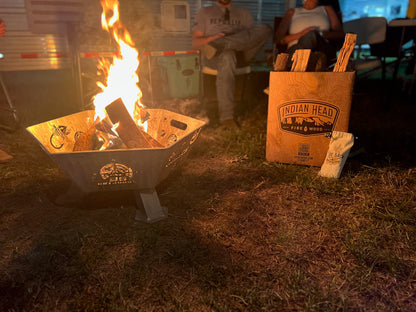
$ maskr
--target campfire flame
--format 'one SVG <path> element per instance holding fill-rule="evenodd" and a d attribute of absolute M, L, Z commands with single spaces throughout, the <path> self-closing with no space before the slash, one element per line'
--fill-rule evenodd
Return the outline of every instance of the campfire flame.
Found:
<path fill-rule="evenodd" d="M 118 55 L 114 56 L 112 62 L 108 60 L 102 59 L 97 67 L 105 76 L 105 83 L 99 82 L 96 84 L 103 90 L 95 96 L 93 102 L 95 107 L 96 117 L 102 120 L 106 117 L 105 107 L 119 98 L 121 98 L 128 111 L 138 125 L 144 126 L 141 121 L 141 102 L 142 92 L 138 86 L 139 78 L 136 72 L 140 64 L 137 50 L 134 46 L 134 43 L 129 33 L 120 21 L 119 14 L 119 4 L 118 0 L 101 0 L 103 11 L 101 17 L 102 28 L 110 33 L 117 44 L 118 51 Z"/>

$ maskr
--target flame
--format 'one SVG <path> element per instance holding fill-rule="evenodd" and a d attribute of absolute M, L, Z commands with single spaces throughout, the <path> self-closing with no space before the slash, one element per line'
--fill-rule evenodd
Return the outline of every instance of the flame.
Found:
<path fill-rule="evenodd" d="M 142 92 L 138 86 L 139 78 L 136 72 L 140 64 L 137 50 L 134 46 L 134 43 L 129 33 L 120 21 L 119 14 L 119 4 L 118 0 L 101 0 L 103 11 L 101 17 L 102 28 L 110 33 L 117 44 L 118 52 L 111 62 L 105 59 L 101 60 L 98 67 L 100 71 L 106 75 L 104 83 L 98 82 L 96 84 L 103 90 L 94 97 L 94 103 L 96 116 L 102 121 L 106 116 L 105 107 L 120 97 L 124 104 L 136 123 L 140 124 L 140 111 Z"/>

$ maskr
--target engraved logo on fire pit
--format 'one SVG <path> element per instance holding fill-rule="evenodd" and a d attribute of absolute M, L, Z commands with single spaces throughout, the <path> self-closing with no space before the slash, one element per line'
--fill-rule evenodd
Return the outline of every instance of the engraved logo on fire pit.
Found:
<path fill-rule="evenodd" d="M 67 126 L 60 125 L 58 126 L 53 125 L 53 131 L 51 136 L 50 137 L 50 143 L 53 148 L 57 149 L 61 149 L 64 145 L 67 136 L 71 133 Z"/>
<path fill-rule="evenodd" d="M 98 186 L 107 186 L 125 184 L 134 184 L 133 175 L 133 170 L 127 166 L 123 164 L 118 163 L 113 159 L 112 163 L 106 164 L 100 169 L 97 183 Z"/>
<path fill-rule="evenodd" d="M 282 131 L 306 136 L 317 135 L 332 132 L 337 120 L 339 113 L 339 108 L 334 105 L 325 102 L 313 100 L 298 100 L 285 103 L 278 107 L 278 115 L 279 125 Z"/>

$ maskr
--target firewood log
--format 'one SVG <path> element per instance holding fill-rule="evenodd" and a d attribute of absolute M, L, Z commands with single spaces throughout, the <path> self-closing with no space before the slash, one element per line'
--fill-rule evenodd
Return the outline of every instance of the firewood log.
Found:
<path fill-rule="evenodd" d="M 347 33 L 345 37 L 344 43 L 339 53 L 337 61 L 333 71 L 336 72 L 345 72 L 351 55 L 355 47 L 356 44 L 357 34 Z"/>
<path fill-rule="evenodd" d="M 311 52 L 311 50 L 307 49 L 299 49 L 297 50 L 296 50 L 292 57 L 293 65 L 292 63 L 291 71 L 294 72 L 305 72 L 307 68 L 309 59 Z"/>
<path fill-rule="evenodd" d="M 113 124 L 117 124 L 116 131 L 119 137 L 121 138 L 128 148 L 152 148 L 152 144 L 149 139 L 149 136 L 140 128 L 136 124 L 130 115 L 121 99 L 121 97 L 110 104 L 106 106 L 106 111 L 108 116 Z"/>
<path fill-rule="evenodd" d="M 87 130 L 87 131 L 82 133 L 76 140 L 73 149 L 73 151 L 84 151 L 93 150 L 94 143 L 93 139 L 95 132 L 95 124 L 94 122 Z"/>
<path fill-rule="evenodd" d="M 285 71 L 287 66 L 287 63 L 289 59 L 289 54 L 287 53 L 281 53 L 277 55 L 274 67 L 274 71 Z"/>

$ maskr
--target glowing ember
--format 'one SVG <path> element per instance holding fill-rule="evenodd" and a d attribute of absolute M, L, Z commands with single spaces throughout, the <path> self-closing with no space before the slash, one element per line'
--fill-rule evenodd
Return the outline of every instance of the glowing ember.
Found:
<path fill-rule="evenodd" d="M 138 125 L 140 122 L 140 102 L 142 94 L 138 86 L 139 78 L 136 72 L 139 65 L 138 51 L 135 49 L 133 41 L 128 31 L 122 24 L 119 18 L 119 4 L 118 0 L 101 0 L 103 11 L 101 18 L 102 27 L 112 35 L 118 47 L 118 56 L 114 56 L 112 64 L 105 60 L 100 61 L 98 68 L 106 75 L 106 79 L 105 83 L 97 82 L 97 85 L 103 90 L 94 97 L 96 116 L 102 120 L 106 117 L 105 111 L 105 107 L 117 99 L 121 98 L 128 111 Z"/>

